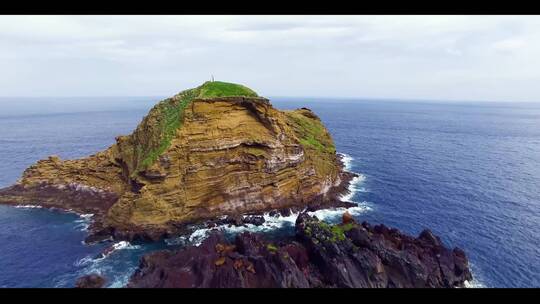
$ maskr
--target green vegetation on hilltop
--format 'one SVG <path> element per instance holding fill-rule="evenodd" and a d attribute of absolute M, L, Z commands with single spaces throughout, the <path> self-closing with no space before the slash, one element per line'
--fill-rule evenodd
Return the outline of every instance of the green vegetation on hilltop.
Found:
<path fill-rule="evenodd" d="M 257 97 L 258 95 L 252 90 L 242 85 L 217 81 L 209 81 L 196 88 L 183 91 L 172 98 L 169 98 L 160 102 L 154 107 L 143 121 L 143 127 L 140 131 L 151 134 L 138 134 L 135 136 L 146 140 L 135 140 L 136 161 L 135 170 L 131 173 L 134 175 L 146 169 L 153 164 L 164 151 L 169 147 L 177 129 L 181 127 L 185 108 L 189 105 L 192 100 L 199 98 L 230 97 L 234 96 Z"/>
<path fill-rule="evenodd" d="M 198 97 L 201 98 L 223 97 L 230 96 L 235 96 L 256 97 L 258 96 L 256 92 L 244 86 L 239 84 L 229 83 L 217 81 L 207 82 L 198 88 L 200 92 Z"/>
<path fill-rule="evenodd" d="M 304 115 L 303 112 L 308 110 L 298 110 L 287 112 L 288 117 L 292 119 L 296 132 L 300 135 L 299 142 L 306 148 L 311 148 L 320 152 L 335 153 L 335 147 L 323 124 L 318 119 Z"/>

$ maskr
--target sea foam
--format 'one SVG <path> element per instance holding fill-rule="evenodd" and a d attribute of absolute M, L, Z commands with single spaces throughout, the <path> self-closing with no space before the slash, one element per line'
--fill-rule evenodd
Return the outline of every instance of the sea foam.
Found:
<path fill-rule="evenodd" d="M 486 288 L 486 287 L 483 283 L 476 281 L 478 280 L 474 280 L 471 282 L 470 282 L 466 280 L 464 282 L 464 287 L 467 288 Z"/>
<path fill-rule="evenodd" d="M 358 192 L 368 192 L 365 188 L 358 186 L 365 181 L 366 177 L 365 175 L 358 173 L 352 171 L 352 165 L 354 158 L 346 153 L 336 153 L 341 156 L 341 159 L 344 165 L 344 171 L 351 172 L 357 174 L 350 182 L 348 188 L 348 193 L 340 195 L 340 201 L 352 201 L 354 195 Z"/>
<path fill-rule="evenodd" d="M 341 201 L 352 201 L 352 199 L 356 193 L 360 190 L 360 192 L 366 192 L 365 188 L 358 188 L 358 185 L 365 181 L 366 177 L 364 175 L 356 173 L 359 175 L 354 177 L 353 178 L 348 187 L 348 193 L 341 195 L 340 198 Z"/>
<path fill-rule="evenodd" d="M 89 227 L 91 221 L 94 214 L 79 214 L 79 219 L 75 220 L 76 225 L 75 228 L 81 231 L 87 231 Z"/>
<path fill-rule="evenodd" d="M 113 253 L 120 250 L 140 249 L 142 247 L 139 245 L 132 245 L 130 242 L 126 241 L 121 241 L 112 245 L 109 250 L 105 252 L 100 254 L 98 257 L 88 256 L 82 258 L 74 263 L 75 266 L 84 266 L 90 264 L 95 264 L 105 259 Z"/>
<path fill-rule="evenodd" d="M 344 170 L 350 172 L 352 169 L 352 165 L 353 157 L 345 153 L 337 153 L 340 157 L 341 155 L 341 159 L 344 165 Z"/>
<path fill-rule="evenodd" d="M 39 209 L 44 207 L 37 205 L 17 205 L 13 207 L 17 208 L 28 209 L 32 209 L 36 208 Z"/>
<path fill-rule="evenodd" d="M 126 241 L 121 241 L 112 245 L 113 250 L 111 252 L 124 249 L 140 249 L 140 245 L 132 245 L 130 242 Z"/>

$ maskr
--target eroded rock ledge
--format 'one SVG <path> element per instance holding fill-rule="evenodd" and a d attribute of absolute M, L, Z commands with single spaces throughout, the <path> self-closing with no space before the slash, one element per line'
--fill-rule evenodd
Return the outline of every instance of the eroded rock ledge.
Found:
<path fill-rule="evenodd" d="M 381 225 L 372 226 L 367 223 L 358 224 L 346 213 L 342 225 L 331 226 L 303 212 L 296 221 L 296 238 L 275 243 L 267 242 L 262 235 L 245 232 L 237 236 L 233 242 L 227 241 L 223 235 L 218 232 L 211 235 L 198 247 L 192 246 L 176 251 L 161 251 L 149 254 L 142 258 L 138 269 L 131 278 L 128 287 L 172 287 L 187 288 L 198 287 L 253 288 L 296 287 L 300 288 L 313 287 L 352 287 L 359 288 L 410 287 L 463 287 L 465 282 L 472 279 L 465 253 L 460 248 L 448 249 L 429 230 L 425 230 L 416 238 L 403 234 L 397 230 Z"/>

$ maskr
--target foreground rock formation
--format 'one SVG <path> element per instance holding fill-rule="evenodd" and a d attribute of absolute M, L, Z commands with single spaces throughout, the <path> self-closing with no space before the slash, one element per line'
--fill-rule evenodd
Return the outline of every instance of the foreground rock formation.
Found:
<path fill-rule="evenodd" d="M 220 82 L 208 82 L 198 87 L 184 91 L 157 104 L 130 135 L 116 137 L 116 143 L 106 150 L 85 158 L 73 160 L 62 160 L 55 156 L 39 161 L 24 171 L 21 179 L 13 186 L 0 190 L 0 203 L 10 204 L 39 205 L 95 214 L 88 241 L 98 241 L 106 238 L 155 240 L 178 232 L 186 224 L 212 219 L 224 215 L 234 215 L 297 207 L 325 206 L 339 203 L 339 194 L 345 192 L 352 175 L 343 171 L 331 137 L 314 112 L 304 108 L 292 111 L 280 111 L 272 107 L 269 101 L 244 86 Z"/>
<path fill-rule="evenodd" d="M 139 268 L 131 278 L 128 287 L 261 287 L 369 287 L 373 288 L 390 287 L 463 287 L 466 281 L 472 279 L 465 253 L 459 248 L 449 249 L 443 246 L 439 238 L 433 235 L 429 230 L 425 230 L 416 238 L 405 235 L 394 229 L 390 229 L 383 225 L 372 226 L 366 223 L 358 224 L 349 216 L 344 216 L 344 224 L 331 226 L 303 212 L 296 221 L 296 239 L 284 241 L 278 244 L 265 241 L 261 235 L 248 233 L 239 234 L 232 243 L 226 240 L 222 234 L 218 233 L 213 234 L 198 247 L 193 246 L 177 251 L 160 251 L 146 255 L 141 260 Z"/>

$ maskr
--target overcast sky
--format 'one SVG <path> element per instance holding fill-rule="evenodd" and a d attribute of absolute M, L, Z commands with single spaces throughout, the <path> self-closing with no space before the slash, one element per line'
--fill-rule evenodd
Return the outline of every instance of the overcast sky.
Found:
<path fill-rule="evenodd" d="M 310 96 L 455 100 L 540 101 L 540 18 L 536 16 L 0 16 L 0 96 L 168 96 L 206 81 L 212 74 L 219 80 L 245 84 L 265 96 Z"/>

